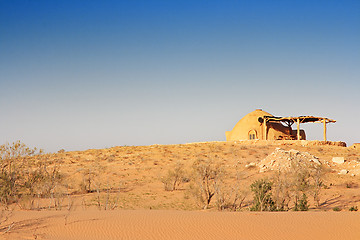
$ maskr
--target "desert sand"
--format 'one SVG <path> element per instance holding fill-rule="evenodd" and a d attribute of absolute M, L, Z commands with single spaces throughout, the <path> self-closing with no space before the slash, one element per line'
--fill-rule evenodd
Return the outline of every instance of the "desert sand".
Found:
<path fill-rule="evenodd" d="M 301 240 L 312 239 L 333 239 L 360 240 L 360 214 L 352 212 L 263 212 L 215 212 L 160 210 L 122 210 L 104 211 L 92 210 L 84 211 L 80 210 L 69 214 L 65 211 L 18 211 L 11 219 L 16 222 L 9 233 L 2 234 L 3 239 L 136 239 L 215 239 L 251 239 L 255 240 L 268 239 L 297 239 Z"/>
<path fill-rule="evenodd" d="M 63 183 L 55 188 L 52 196 L 36 196 L 30 199 L 22 199 L 2 216 L 9 214 L 7 220 L 0 223 L 0 239 L 135 239 L 349 239 L 360 239 L 360 211 L 349 212 L 350 207 L 360 207 L 360 194 L 359 190 L 360 174 L 360 152 L 356 149 L 333 145 L 322 145 L 315 142 L 293 142 L 289 141 L 263 142 L 246 141 L 244 142 L 214 142 L 171 145 L 133 146 L 122 146 L 105 149 L 93 149 L 85 151 L 68 152 L 64 151 L 46 156 L 50 168 L 56 165 L 63 178 Z M 271 156 L 290 150 L 309 154 L 317 157 L 327 169 L 323 180 L 325 185 L 320 194 L 320 206 L 316 206 L 309 192 L 309 212 L 249 212 L 253 199 L 249 186 L 254 180 L 266 177 L 271 178 L 272 171 L 260 172 L 260 165 L 264 162 L 272 163 Z M 218 210 L 214 199 L 205 211 L 190 193 L 190 183 L 187 179 L 191 174 L 193 163 L 198 159 L 211 159 L 225 167 L 229 184 L 240 181 L 245 200 L 236 212 Z M 173 191 L 165 191 L 163 180 L 178 162 L 183 163 L 185 180 Z M 336 163 L 332 161 L 333 157 L 344 157 L 344 163 Z M 239 181 L 234 178 L 235 173 L 242 173 Z M 86 188 L 87 180 L 91 176 L 91 185 Z M 346 174 L 339 174 L 342 170 L 346 170 Z"/>

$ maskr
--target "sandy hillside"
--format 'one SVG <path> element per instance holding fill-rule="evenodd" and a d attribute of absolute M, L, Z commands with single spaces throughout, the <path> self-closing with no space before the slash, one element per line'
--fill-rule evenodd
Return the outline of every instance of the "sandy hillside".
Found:
<path fill-rule="evenodd" d="M 296 141 L 244 141 L 240 142 L 211 142 L 174 145 L 124 146 L 73 152 L 63 152 L 34 157 L 34 161 L 45 161 L 48 171 L 55 169 L 60 172 L 61 182 L 53 182 L 54 187 L 48 195 L 39 193 L 31 197 L 23 198 L 15 205 L 11 206 L 12 211 L 4 211 L 1 224 L 1 237 L 11 239 L 105 239 L 139 239 L 240 239 L 284 239 L 360 239 L 359 229 L 360 217 L 359 212 L 349 212 L 350 208 L 360 208 L 360 151 L 330 143 L 324 146 L 322 142 Z M 253 197 L 250 186 L 255 180 L 265 178 L 273 180 L 276 166 L 286 166 L 288 156 L 295 156 L 306 162 L 313 164 L 321 163 L 323 170 L 321 177 L 323 183 L 320 191 L 318 207 L 312 192 L 308 191 L 309 212 L 293 212 L 261 213 L 248 211 L 253 204 Z M 222 194 L 230 201 L 238 192 L 241 199 L 234 208 L 225 207 L 220 212 L 218 194 L 214 196 L 206 210 L 194 193 L 194 165 L 200 161 L 208 161 L 221 171 L 224 186 Z M 181 165 L 181 176 L 174 189 L 170 189 L 165 183 L 173 171 Z M 289 202 L 289 208 L 293 208 L 293 203 Z M 333 162 L 335 156 L 339 162 Z"/>
<path fill-rule="evenodd" d="M 242 142 L 214 142 L 173 145 L 127 146 L 115 147 L 107 149 L 94 149 L 85 151 L 60 153 L 49 156 L 49 163 L 56 164 L 64 179 L 64 185 L 55 189 L 58 196 L 65 196 L 63 200 L 64 204 L 71 196 L 71 201 L 75 201 L 79 208 L 86 208 L 98 205 L 103 205 L 107 198 L 118 209 L 150 209 L 199 210 L 198 204 L 189 191 L 194 162 L 200 160 L 209 160 L 222 168 L 229 183 L 235 183 L 238 179 L 240 187 L 246 195 L 245 204 L 249 205 L 252 198 L 249 185 L 257 179 L 266 177 L 271 178 L 274 171 L 259 172 L 261 162 L 279 148 L 286 151 L 293 150 L 314 156 L 323 163 L 325 170 L 323 179 L 324 187 L 321 192 L 321 210 L 330 210 L 335 207 L 345 209 L 358 204 L 360 200 L 359 184 L 360 180 L 360 151 L 345 147 L 327 145 L 323 146 L 313 142 L 303 141 L 293 144 L 297 141 L 244 141 Z M 180 163 L 183 167 L 182 180 L 176 191 L 165 191 L 163 183 L 169 172 L 175 168 Z M 34 206 L 47 207 L 48 203 L 40 199 L 35 199 Z M 333 157 L 344 157 L 345 161 L 342 165 L 332 162 Z M 346 170 L 346 174 L 339 174 L 342 170 Z M 88 181 L 90 177 L 91 181 L 90 187 Z M 89 194 L 83 194 L 91 190 Z M 311 203 L 311 207 L 315 206 Z"/>

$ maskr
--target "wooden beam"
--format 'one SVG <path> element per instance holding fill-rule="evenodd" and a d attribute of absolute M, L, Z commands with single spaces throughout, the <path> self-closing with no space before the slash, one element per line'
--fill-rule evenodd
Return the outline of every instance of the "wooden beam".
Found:
<path fill-rule="evenodd" d="M 296 124 L 297 122 L 297 140 L 300 140 L 300 120 L 298 117 Z"/>
<path fill-rule="evenodd" d="M 267 140 L 267 125 L 265 117 L 264 119 L 264 123 L 263 121 L 264 125 L 264 130 L 263 139 L 266 140 Z"/>
<path fill-rule="evenodd" d="M 326 120 L 324 117 L 323 122 L 324 131 L 323 129 L 324 138 L 324 141 L 327 141 L 326 132 L 327 134 L 326 124 Z"/>

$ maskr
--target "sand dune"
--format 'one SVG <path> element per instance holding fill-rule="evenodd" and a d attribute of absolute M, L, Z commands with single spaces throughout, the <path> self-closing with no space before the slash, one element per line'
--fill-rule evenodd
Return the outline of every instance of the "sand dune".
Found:
<path fill-rule="evenodd" d="M 66 211 L 17 211 L 10 221 L 14 222 L 11 231 L 1 236 L 7 239 L 126 239 L 208 239 L 252 239 L 256 240 L 267 239 L 299 239 L 303 240 L 310 239 L 337 239 L 356 240 L 360 239 L 360 214 L 353 212 L 271 212 L 266 213 L 252 212 L 212 212 L 190 211 L 117 210 L 111 211 L 83 210 L 70 213 L 65 222 Z"/>
<path fill-rule="evenodd" d="M 328 239 L 360 240 L 360 212 L 349 212 L 350 207 L 359 207 L 360 154 L 358 150 L 335 146 L 280 145 L 285 151 L 296 150 L 316 156 L 326 166 L 326 174 L 323 179 L 324 185 L 320 195 L 320 206 L 317 208 L 309 192 L 310 212 L 248 212 L 254 198 L 249 191 L 251 183 L 260 178 L 271 177 L 271 171 L 260 172 L 256 164 L 266 159 L 271 163 L 273 159 L 266 158 L 280 146 L 272 144 L 263 145 L 252 142 L 239 143 L 225 142 L 212 142 L 177 145 L 129 146 L 79 152 L 63 152 L 47 156 L 50 163 L 57 164 L 64 180 L 55 193 L 54 199 L 38 195 L 28 200 L 26 198 L 10 207 L 15 209 L 8 221 L 0 223 L 0 239 L 155 239 L 207 239 L 241 239 L 248 240 L 289 239 L 314 240 Z M 240 182 L 246 197 L 241 207 L 242 212 L 217 212 L 215 199 L 209 206 L 205 212 L 191 193 L 191 181 L 183 181 L 175 191 L 165 191 L 163 180 L 179 161 L 183 166 L 184 172 L 183 179 L 190 179 L 194 162 L 199 159 L 211 159 L 225 168 L 228 183 L 236 184 L 236 174 L 241 173 Z M 91 171 L 92 183 L 87 192 L 83 187 Z M 341 164 L 332 162 L 333 157 L 342 157 L 347 160 Z M 67 209 L 70 203 L 72 207 L 70 212 L 61 209 Z M 40 211 L 26 211 L 20 209 L 36 209 Z M 346 170 L 346 174 L 338 174 L 342 170 Z M 335 207 L 342 211 L 334 212 Z M 249 167 L 252 163 L 256 167 Z M 58 205 L 54 205 L 57 198 Z"/>

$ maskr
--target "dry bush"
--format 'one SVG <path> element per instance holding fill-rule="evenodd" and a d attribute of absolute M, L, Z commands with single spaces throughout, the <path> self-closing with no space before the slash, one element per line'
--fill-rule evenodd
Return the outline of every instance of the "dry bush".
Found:
<path fill-rule="evenodd" d="M 315 162 L 302 161 L 294 156 L 290 156 L 290 168 L 280 168 L 273 174 L 272 183 L 272 191 L 277 211 L 285 211 L 290 209 L 290 203 L 293 202 L 293 208 L 295 211 L 300 210 L 307 210 L 308 206 L 307 195 L 312 195 L 315 203 L 316 208 L 320 206 L 320 195 L 323 184 L 323 179 L 325 171 L 322 165 Z"/>
<path fill-rule="evenodd" d="M 292 184 L 289 180 L 289 172 L 285 171 L 277 170 L 273 175 L 273 184 L 272 188 L 273 196 L 274 202 L 275 200 L 276 209 L 280 211 L 285 211 L 289 209 L 289 205 L 291 200 L 291 192 Z"/>
<path fill-rule="evenodd" d="M 289 159 L 290 163 L 290 166 L 285 165 L 279 165 L 278 169 L 273 174 L 271 180 L 260 182 L 254 182 L 251 186 L 251 188 L 254 193 L 254 204 L 251 210 L 261 211 L 265 209 L 273 211 L 287 211 L 291 209 L 295 211 L 307 211 L 309 207 L 308 199 L 308 195 L 312 195 L 316 207 L 320 207 L 320 194 L 323 186 L 324 168 L 321 163 L 315 160 L 307 160 L 296 154 L 290 153 Z M 262 206 L 264 204 L 268 206 Z"/>
<path fill-rule="evenodd" d="M 316 207 L 319 207 L 320 205 L 320 198 L 321 190 L 324 186 L 324 179 L 323 181 L 326 172 L 327 172 L 325 168 L 321 165 L 315 165 L 309 170 L 311 170 L 310 175 L 310 182 L 311 190 Z"/>
<path fill-rule="evenodd" d="M 238 165 L 236 165 L 236 176 L 232 175 L 225 167 L 222 161 L 219 160 L 217 155 L 213 152 L 208 155 L 215 155 L 204 160 L 199 159 L 194 162 L 192 168 L 192 175 L 190 187 L 190 192 L 197 200 L 199 204 L 203 209 L 207 209 L 214 198 L 215 200 L 215 204 L 218 210 L 223 211 L 225 210 L 234 211 L 240 210 L 247 195 L 247 191 L 244 191 L 242 180 L 243 173 L 238 171 Z M 214 159 L 218 159 L 215 163 Z"/>
<path fill-rule="evenodd" d="M 98 191 L 101 187 L 101 182 L 100 178 L 101 174 L 103 174 L 105 170 L 105 166 L 103 166 L 98 162 L 94 162 L 92 165 L 86 168 L 81 169 L 82 177 L 82 181 L 80 184 L 80 188 L 81 192 L 92 193 L 90 192 Z"/>
<path fill-rule="evenodd" d="M 164 185 L 164 189 L 167 191 L 173 191 L 177 189 L 180 185 L 180 184 L 186 180 L 184 166 L 181 162 L 177 162 L 173 169 L 168 170 L 168 172 L 166 176 L 161 179 L 161 180 Z"/>
<path fill-rule="evenodd" d="M 33 156 L 42 154 L 42 150 L 32 149 L 19 141 L 16 141 L 11 144 L 7 143 L 0 146 L 0 197 L 1 203 L 6 205 L 12 203 L 18 202 L 21 197 L 26 196 L 34 196 L 36 187 L 47 181 L 46 170 L 39 162 L 42 162 L 33 157 Z"/>
<path fill-rule="evenodd" d="M 15 202 L 17 202 L 21 195 L 24 190 L 31 190 L 33 181 L 37 181 L 37 174 L 33 172 L 31 168 L 33 165 L 33 159 L 29 157 L 42 153 L 42 150 L 38 151 L 36 148 L 32 149 L 28 147 L 24 144 L 19 141 L 16 141 L 11 144 L 7 143 L 0 146 L 0 202 L 6 205 Z"/>
<path fill-rule="evenodd" d="M 59 205 L 60 201 L 55 202 L 54 198 L 57 198 L 63 186 L 63 177 L 59 171 L 59 159 L 56 159 L 53 154 L 42 154 L 42 150 L 32 149 L 28 147 L 23 143 L 17 141 L 11 144 L 7 143 L 0 146 L 0 196 L 1 204 L 6 205 L 13 203 L 17 203 L 21 208 L 30 209 L 34 209 L 34 203 L 36 196 L 38 199 L 45 197 L 50 198 L 54 201 L 54 206 Z"/>
<path fill-rule="evenodd" d="M 194 185 L 191 185 L 191 191 L 205 210 L 208 208 L 211 201 L 216 192 L 216 188 L 218 187 L 223 176 L 223 167 L 219 165 L 214 163 L 210 158 L 206 160 L 198 160 L 194 162 L 193 167 L 193 176 L 192 178 Z"/>
<path fill-rule="evenodd" d="M 245 199 L 247 195 L 247 192 L 243 190 L 241 181 L 242 179 L 240 174 L 238 172 L 237 174 L 235 183 L 231 181 L 225 181 L 228 180 L 224 177 L 227 176 L 224 171 L 222 175 L 223 176 L 219 175 L 219 177 L 215 179 L 215 187 L 216 205 L 218 209 L 218 210 L 222 211 L 226 210 L 235 211 L 240 210 L 242 206 Z"/>
<path fill-rule="evenodd" d="M 306 162 L 302 162 L 295 158 L 291 159 L 290 175 L 289 182 L 290 180 L 293 196 L 294 206 L 294 210 L 296 211 L 300 208 L 299 203 L 301 205 L 302 201 L 304 201 L 300 199 L 304 199 L 304 194 L 306 197 L 306 192 L 307 194 L 310 189 L 310 165 Z"/>
<path fill-rule="evenodd" d="M 98 189 L 97 188 L 95 196 L 91 199 L 92 204 L 96 206 L 99 210 L 113 210 L 119 207 L 120 199 L 120 186 L 119 189 L 115 189 L 111 188 L 113 187 L 107 186 L 107 187 L 103 192 Z M 114 190 L 117 192 L 115 193 L 114 194 Z"/>

